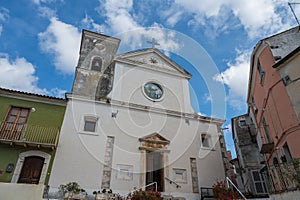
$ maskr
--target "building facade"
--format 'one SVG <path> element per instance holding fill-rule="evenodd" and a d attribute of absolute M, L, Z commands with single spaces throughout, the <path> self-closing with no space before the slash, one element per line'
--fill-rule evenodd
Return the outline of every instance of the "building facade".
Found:
<path fill-rule="evenodd" d="M 299 55 L 300 37 L 299 26 L 264 39 L 258 42 L 252 53 L 250 71 L 247 102 L 249 106 L 250 112 L 258 132 L 257 137 L 258 144 L 260 151 L 266 158 L 266 165 L 264 169 L 269 174 L 270 182 L 274 192 L 289 190 L 296 187 L 294 175 L 296 173 L 292 165 L 295 160 L 300 158 L 300 147 L 298 143 L 300 139 L 299 110 L 299 91 L 296 89 L 299 85 Z"/>
<path fill-rule="evenodd" d="M 60 129 L 63 120 L 66 104 L 65 99 L 54 98 L 40 95 L 32 94 L 0 88 L 0 103 L 1 107 L 0 114 L 1 121 L 0 132 L 0 199 L 41 199 L 42 197 L 44 186 L 48 184 L 51 169 L 58 141 Z"/>
<path fill-rule="evenodd" d="M 95 190 L 110 189 L 115 193 L 126 195 L 135 188 L 152 189 L 156 187 L 158 191 L 175 196 L 190 199 L 200 199 L 200 187 L 211 187 L 218 180 L 224 180 L 225 176 L 224 167 L 219 139 L 222 133 L 221 128 L 223 120 L 202 116 L 195 113 L 191 106 L 188 83 L 191 75 L 157 49 L 153 48 L 134 51 L 122 54 L 116 54 L 120 41 L 119 39 L 83 30 L 79 61 L 75 76 L 72 92 L 67 95 L 67 106 L 56 156 L 53 165 L 51 177 L 49 182 L 51 195 L 55 196 L 59 185 L 75 181 L 90 194 Z"/>
<path fill-rule="evenodd" d="M 232 131 L 237 157 L 237 162 L 235 166 L 235 171 L 240 181 L 238 181 L 240 190 L 246 194 L 257 196 L 264 195 L 268 194 L 268 189 L 265 175 L 261 174 L 260 170 L 263 166 L 264 157 L 260 154 L 256 139 L 257 133 L 256 129 L 253 122 L 252 117 L 251 119 L 247 113 L 243 115 L 232 118 Z"/>

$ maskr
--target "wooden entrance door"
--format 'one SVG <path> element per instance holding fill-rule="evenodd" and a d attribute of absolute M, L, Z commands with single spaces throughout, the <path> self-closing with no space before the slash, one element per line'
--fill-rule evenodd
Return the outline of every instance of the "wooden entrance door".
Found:
<path fill-rule="evenodd" d="M 164 177 L 163 158 L 163 154 L 159 152 L 147 152 L 146 157 L 146 185 L 150 184 L 154 182 L 157 182 L 157 190 L 163 192 L 164 190 Z M 152 185 L 152 186 L 145 188 L 148 190 L 155 190 L 155 185 Z"/>
<path fill-rule="evenodd" d="M 38 184 L 39 182 L 45 159 L 41 157 L 35 156 L 31 156 L 25 158 L 22 168 L 19 178 L 18 183 L 34 184 Z"/>

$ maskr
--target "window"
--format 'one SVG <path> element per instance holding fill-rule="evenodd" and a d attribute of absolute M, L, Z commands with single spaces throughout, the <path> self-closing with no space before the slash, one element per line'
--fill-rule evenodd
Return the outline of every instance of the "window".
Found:
<path fill-rule="evenodd" d="M 92 61 L 92 63 L 91 70 L 98 71 L 100 72 L 102 67 L 102 58 L 98 57 L 94 57 Z"/>
<path fill-rule="evenodd" d="M 291 162 L 292 160 L 292 156 L 290 152 L 289 147 L 287 143 L 287 141 L 283 146 L 283 148 L 285 156 L 287 162 Z"/>
<path fill-rule="evenodd" d="M 133 167 L 132 165 L 128 165 L 118 164 L 117 167 L 117 179 L 120 180 L 132 180 L 133 178 Z"/>
<path fill-rule="evenodd" d="M 26 108 L 22 107 L 11 106 L 4 123 L 1 130 L 1 138 L 4 139 L 12 139 L 16 140 L 20 139 L 21 134 L 23 129 L 24 129 L 30 112 L 30 108 Z"/>
<path fill-rule="evenodd" d="M 187 183 L 187 170 L 185 169 L 173 168 L 173 178 L 176 183 Z"/>
<path fill-rule="evenodd" d="M 282 79 L 282 80 L 285 86 L 289 85 L 292 81 L 288 75 L 287 75 L 283 78 Z"/>
<path fill-rule="evenodd" d="M 90 121 L 86 120 L 85 123 L 84 127 L 84 131 L 93 132 L 95 132 L 96 124 L 96 122 L 94 121 Z"/>
<path fill-rule="evenodd" d="M 252 98 L 252 104 L 254 112 L 255 113 L 257 113 L 258 109 L 255 101 L 253 97 Z"/>
<path fill-rule="evenodd" d="M 92 116 L 86 116 L 84 117 L 84 121 L 83 128 L 80 130 L 83 130 L 85 132 L 96 132 L 97 126 L 98 117 Z"/>
<path fill-rule="evenodd" d="M 265 134 L 266 138 L 267 141 L 265 142 L 272 143 L 273 142 L 271 138 L 269 133 L 269 129 L 266 121 L 264 117 L 263 116 L 263 121 L 262 121 Z"/>
<path fill-rule="evenodd" d="M 211 145 L 211 136 L 210 136 L 207 134 L 202 134 L 201 137 L 202 147 L 207 147 L 208 149 Z"/>
<path fill-rule="evenodd" d="M 239 122 L 239 126 L 242 127 L 243 127 L 247 126 L 246 120 L 244 119 L 240 119 Z"/>
<path fill-rule="evenodd" d="M 260 171 L 252 171 L 252 176 L 256 191 L 256 193 L 261 194 L 267 193 L 267 191 L 266 184 L 265 184 L 263 176 L 258 172 Z"/>
<path fill-rule="evenodd" d="M 260 83 L 262 87 L 264 85 L 265 73 L 262 69 L 260 62 L 258 61 L 257 67 L 260 77 Z"/>

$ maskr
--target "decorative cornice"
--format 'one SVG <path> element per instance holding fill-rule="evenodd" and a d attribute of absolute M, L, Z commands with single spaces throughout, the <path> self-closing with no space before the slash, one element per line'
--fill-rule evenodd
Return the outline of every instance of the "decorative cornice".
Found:
<path fill-rule="evenodd" d="M 176 117 L 180 117 L 186 119 L 204 122 L 207 123 L 214 123 L 218 125 L 222 125 L 225 121 L 225 120 L 200 115 L 196 113 L 187 113 L 178 111 L 159 108 L 138 104 L 130 103 L 122 101 L 117 100 L 113 100 L 109 98 L 104 98 L 97 100 L 92 99 L 89 97 L 77 96 L 79 95 L 66 94 L 66 96 L 67 100 L 71 99 L 81 101 L 89 102 L 98 104 L 102 104 L 111 106 L 122 107 L 131 109 L 138 110 L 155 113 L 163 114 Z"/>
<path fill-rule="evenodd" d="M 128 59 L 124 58 L 116 58 L 113 60 L 122 63 L 128 64 L 132 66 L 137 66 L 146 69 L 154 71 L 157 71 L 171 75 L 181 77 L 188 79 L 192 78 L 191 77 L 191 75 L 187 74 L 180 73 L 176 73 L 176 72 L 171 70 L 165 69 L 161 67 L 154 65 L 145 63 L 138 61 Z"/>

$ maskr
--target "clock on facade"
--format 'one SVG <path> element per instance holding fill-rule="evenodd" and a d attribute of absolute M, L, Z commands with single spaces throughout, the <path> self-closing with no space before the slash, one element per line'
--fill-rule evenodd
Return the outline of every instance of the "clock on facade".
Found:
<path fill-rule="evenodd" d="M 163 91 L 162 87 L 158 84 L 153 82 L 149 82 L 145 84 L 144 85 L 143 90 L 147 97 L 148 97 L 152 100 L 157 100 L 161 99 L 163 95 Z"/>

